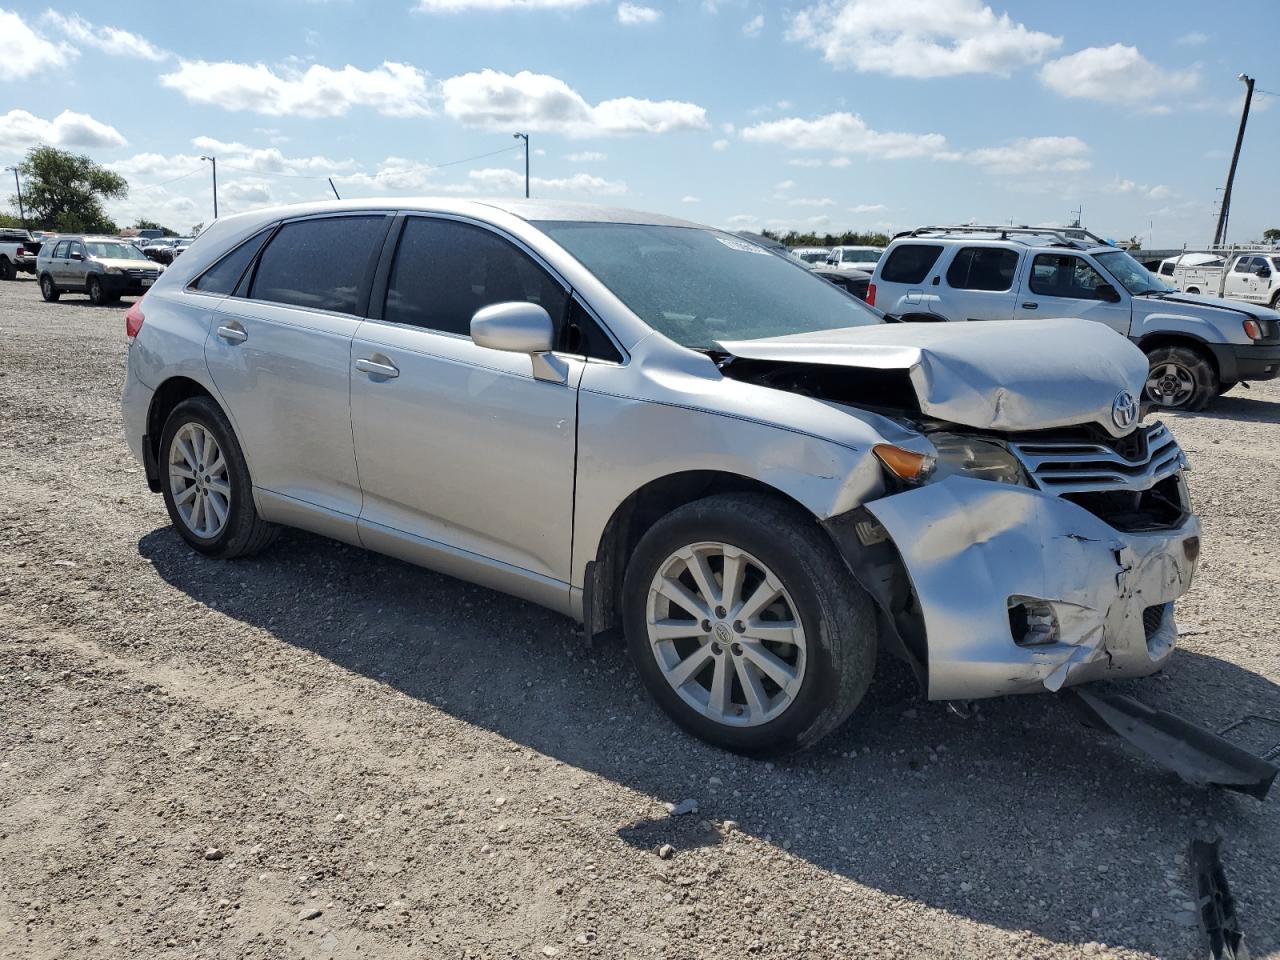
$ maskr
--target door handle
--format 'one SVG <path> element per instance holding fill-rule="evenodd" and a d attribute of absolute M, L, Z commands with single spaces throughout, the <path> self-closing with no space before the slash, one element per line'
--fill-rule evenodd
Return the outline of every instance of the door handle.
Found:
<path fill-rule="evenodd" d="M 1021 303 L 1021 308 L 1028 310 L 1034 310 L 1038 308 L 1038 302 L 1028 302 L 1030 301 Z"/>
<path fill-rule="evenodd" d="M 391 379 L 399 377 L 399 370 L 391 361 L 381 362 L 366 358 L 355 359 L 355 369 L 370 375 Z"/>
<path fill-rule="evenodd" d="M 248 338 L 247 332 L 237 326 L 220 326 L 217 330 L 217 335 L 229 343 L 240 343 L 245 342 Z"/>

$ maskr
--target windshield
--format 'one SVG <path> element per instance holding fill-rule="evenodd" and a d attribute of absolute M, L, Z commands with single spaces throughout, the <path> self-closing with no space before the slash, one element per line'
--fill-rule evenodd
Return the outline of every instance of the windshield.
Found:
<path fill-rule="evenodd" d="M 542 222 L 536 225 L 574 256 L 646 323 L 681 345 L 695 349 L 715 349 L 720 341 L 762 338 L 881 323 L 880 318 L 866 306 L 787 257 L 775 255 L 743 239 L 712 229 L 596 222 Z"/>
<path fill-rule="evenodd" d="M 882 255 L 882 251 L 873 249 L 858 248 L 854 249 L 847 249 L 843 251 L 842 262 L 863 262 L 874 263 L 878 261 Z"/>
<path fill-rule="evenodd" d="M 120 242 L 84 241 L 90 257 L 101 259 L 145 259 L 144 255 L 131 243 Z"/>
<path fill-rule="evenodd" d="M 1094 255 L 1096 259 L 1120 282 L 1131 295 L 1138 295 L 1146 293 L 1162 293 L 1173 292 L 1172 288 L 1158 279 L 1124 251 L 1117 250 Z"/>

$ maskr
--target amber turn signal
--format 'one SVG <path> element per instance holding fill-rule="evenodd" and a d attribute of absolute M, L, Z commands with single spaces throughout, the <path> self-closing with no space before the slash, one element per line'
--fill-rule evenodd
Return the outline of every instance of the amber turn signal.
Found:
<path fill-rule="evenodd" d="M 911 483 L 920 483 L 925 481 L 933 471 L 935 464 L 933 457 L 888 444 L 876 444 L 871 450 L 888 471 L 901 480 Z"/>

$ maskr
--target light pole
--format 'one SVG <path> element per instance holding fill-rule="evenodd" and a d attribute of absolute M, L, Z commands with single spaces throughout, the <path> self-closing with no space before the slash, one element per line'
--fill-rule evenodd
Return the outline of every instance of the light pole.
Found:
<path fill-rule="evenodd" d="M 217 184 L 216 171 L 216 156 L 201 156 L 200 160 L 211 162 L 212 166 L 213 205 L 214 221 L 218 218 Z"/>
<path fill-rule="evenodd" d="M 1226 183 L 1213 242 L 1214 247 L 1225 244 L 1233 184 L 1254 91 L 1255 79 L 1242 73 L 1236 78 L 1245 83 L 1247 90 L 1240 123 Z"/>
<path fill-rule="evenodd" d="M 527 200 L 530 196 L 529 146 L 529 135 L 526 133 L 516 133 L 512 136 L 517 139 L 523 139 L 524 143 L 525 167 L 525 197 Z"/>
<path fill-rule="evenodd" d="M 21 221 L 24 229 L 28 229 L 22 197 L 19 176 L 19 169 L 17 165 L 5 167 L 5 172 L 12 171 L 14 175 Z"/>

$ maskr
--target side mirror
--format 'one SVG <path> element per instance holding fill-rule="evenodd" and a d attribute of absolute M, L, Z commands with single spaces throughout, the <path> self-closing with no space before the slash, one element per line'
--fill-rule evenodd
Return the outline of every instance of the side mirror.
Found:
<path fill-rule="evenodd" d="M 1120 302 L 1121 298 L 1119 292 L 1110 284 L 1104 283 L 1098 285 L 1095 290 L 1098 299 L 1106 302 L 1115 303 Z"/>
<path fill-rule="evenodd" d="M 1272 274 L 1271 269 L 1265 266 L 1258 268 L 1256 275 L 1261 278 L 1269 278 Z"/>
<path fill-rule="evenodd" d="M 568 365 L 553 355 L 554 326 L 548 312 L 540 305 L 524 301 L 513 301 L 483 307 L 473 315 L 470 326 L 473 343 L 486 348 L 530 355 L 533 362 L 533 374 L 536 379 L 562 383 L 567 381 Z"/>

